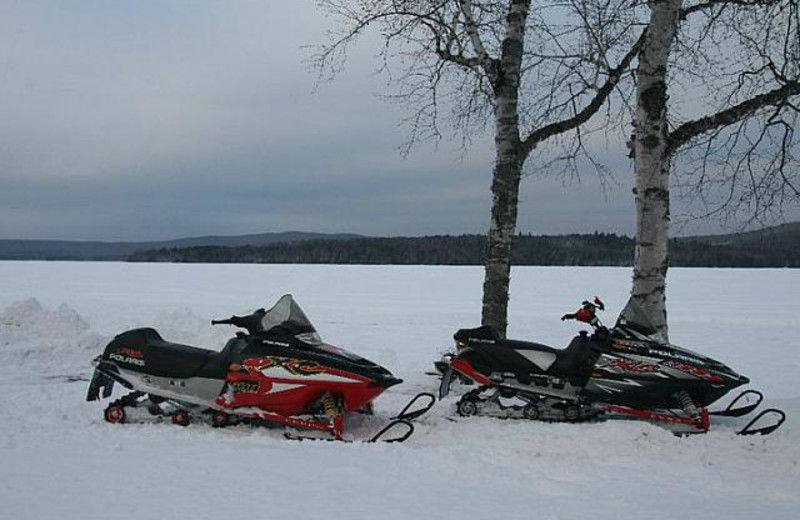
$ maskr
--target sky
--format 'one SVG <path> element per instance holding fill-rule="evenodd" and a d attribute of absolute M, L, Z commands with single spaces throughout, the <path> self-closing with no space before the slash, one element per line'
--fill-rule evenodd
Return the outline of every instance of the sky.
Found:
<path fill-rule="evenodd" d="M 365 38 L 351 51 L 345 69 L 333 81 L 320 84 L 308 64 L 309 46 L 322 43 L 331 24 L 312 1 L 191 0 L 1 0 L 0 5 L 0 239 L 155 240 L 204 235 L 232 235 L 295 230 L 380 236 L 485 233 L 489 221 L 492 148 L 490 136 L 478 138 L 464 151 L 457 139 L 419 145 L 406 157 L 399 151 L 410 130 L 402 125 L 403 109 L 380 98 L 387 90 L 387 78 L 376 75 L 378 39 Z M 518 230 L 525 233 L 550 234 L 599 231 L 632 234 L 635 230 L 631 165 L 622 149 L 604 151 L 613 177 L 602 188 L 592 170 L 581 173 L 581 181 L 526 176 L 521 187 Z"/>

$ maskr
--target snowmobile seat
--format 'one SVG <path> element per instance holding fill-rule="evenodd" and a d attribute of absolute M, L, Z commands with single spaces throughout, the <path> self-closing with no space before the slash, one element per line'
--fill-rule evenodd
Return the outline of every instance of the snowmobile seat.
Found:
<path fill-rule="evenodd" d="M 584 333 L 578 334 L 565 349 L 558 349 L 539 343 L 516 340 L 501 339 L 492 328 L 484 326 L 474 329 L 461 329 L 455 335 L 456 340 L 466 342 L 478 350 L 486 352 L 488 356 L 482 360 L 489 365 L 491 371 L 510 372 L 526 375 L 526 371 L 535 366 L 535 371 L 567 379 L 573 386 L 584 386 L 591 375 L 595 363 L 603 351 L 596 341 Z"/>
<path fill-rule="evenodd" d="M 560 376 L 567 377 L 571 383 L 577 386 L 584 386 L 591 375 L 594 365 L 601 354 L 601 350 L 597 343 L 584 333 L 575 337 L 567 347 L 559 352 L 556 361 L 549 369 L 548 373 Z"/>
<path fill-rule="evenodd" d="M 208 360 L 212 352 L 208 350 L 166 341 L 162 339 L 159 341 L 153 341 L 148 344 L 148 348 L 145 353 L 145 359 L 149 366 L 148 370 L 152 375 L 164 377 L 184 378 L 195 377 Z"/>
<path fill-rule="evenodd" d="M 141 328 L 128 331 L 119 335 L 108 345 L 107 350 L 115 351 L 124 348 L 141 352 L 144 365 L 125 367 L 138 371 L 143 371 L 156 377 L 187 378 L 196 376 L 199 370 L 207 362 L 209 355 L 213 353 L 208 350 L 165 341 L 155 329 L 149 328 Z"/>
<path fill-rule="evenodd" d="M 500 347 L 507 347 L 516 350 L 530 350 L 551 353 L 555 354 L 559 352 L 557 349 L 538 343 L 515 340 L 502 339 L 492 327 L 488 326 L 483 326 L 473 329 L 460 329 L 454 336 L 455 340 L 462 341 L 471 342 L 474 346 L 481 343 L 494 344 Z"/>
<path fill-rule="evenodd" d="M 518 350 L 536 351 L 557 354 L 561 352 L 560 350 L 543 344 L 517 340 L 506 340 L 497 344 L 504 346 Z"/>
<path fill-rule="evenodd" d="M 240 353 L 247 344 L 245 340 L 237 337 L 230 339 L 221 352 L 211 352 L 207 359 L 206 363 L 198 370 L 197 375 L 199 377 L 218 379 L 224 379 L 232 362 L 233 357 Z"/>

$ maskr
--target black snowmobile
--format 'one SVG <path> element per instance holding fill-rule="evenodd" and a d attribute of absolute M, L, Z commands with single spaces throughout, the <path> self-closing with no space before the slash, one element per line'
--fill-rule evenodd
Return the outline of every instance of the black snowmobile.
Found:
<path fill-rule="evenodd" d="M 459 330 L 455 335 L 456 351 L 445 355 L 436 365 L 442 376 L 440 398 L 446 397 L 456 374 L 462 381 L 478 383 L 479 387 L 463 395 L 457 403 L 457 412 L 463 416 L 479 414 L 505 418 L 519 418 L 574 422 L 606 418 L 640 419 L 664 425 L 679 434 L 709 431 L 712 416 L 741 417 L 755 411 L 764 397 L 756 390 L 743 391 L 723 410 L 709 411 L 707 407 L 735 388 L 749 383 L 749 379 L 717 361 L 663 341 L 640 306 L 631 298 L 612 329 L 607 329 L 597 317 L 597 311 L 605 308 L 598 298 L 584 303 L 577 313 L 563 315 L 562 320 L 572 319 L 590 324 L 593 328 L 592 335 L 583 330 L 562 350 L 537 343 L 502 339 L 489 327 Z M 743 434 L 769 434 L 786 420 L 783 411 L 767 408 L 737 432 Z"/>
<path fill-rule="evenodd" d="M 388 388 L 402 382 L 383 367 L 340 348 L 322 342 L 314 327 L 290 295 L 285 295 L 268 311 L 260 309 L 247 316 L 236 316 L 211 323 L 233 325 L 248 331 L 237 333 L 220 352 L 167 342 L 152 328 L 133 329 L 116 336 L 94 361 L 96 368 L 88 390 L 87 401 L 111 397 L 115 381 L 134 391 L 108 405 L 103 416 L 110 423 L 146 422 L 168 418 L 175 424 L 185 426 L 194 421 L 206 421 L 217 427 L 243 422 L 254 424 L 266 422 L 325 432 L 340 440 L 344 431 L 344 417 L 349 412 L 371 412 L 373 400 Z M 411 435 L 414 426 L 408 421 L 428 410 L 435 399 L 431 394 L 419 394 L 382 430 L 369 440 L 403 441 Z"/>

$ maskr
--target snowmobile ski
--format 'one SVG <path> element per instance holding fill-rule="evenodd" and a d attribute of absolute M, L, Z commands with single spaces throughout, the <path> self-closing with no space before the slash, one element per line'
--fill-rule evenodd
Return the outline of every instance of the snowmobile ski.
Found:
<path fill-rule="evenodd" d="M 769 408 L 762 411 L 758 414 L 743 428 L 736 433 L 739 435 L 767 435 L 772 433 L 778 429 L 786 420 L 786 414 L 781 410 L 773 408 Z M 773 423 L 762 424 L 770 420 Z"/>
<path fill-rule="evenodd" d="M 436 398 L 433 394 L 426 392 L 421 392 L 412 398 L 400 412 L 391 419 L 396 420 L 412 420 L 417 418 L 428 412 L 436 402 Z M 426 399 L 429 401 L 416 409 L 411 409 L 420 399 Z"/>
<path fill-rule="evenodd" d="M 344 439 L 340 436 L 336 437 L 319 437 L 289 433 L 284 433 L 285 438 L 291 440 L 312 440 L 335 441 L 349 443 L 357 442 L 372 443 L 380 442 L 393 443 L 405 442 L 414 433 L 415 427 L 411 421 L 418 418 L 430 410 L 436 401 L 435 396 L 427 392 L 423 392 L 414 396 L 403 408 L 399 413 L 392 417 L 388 423 L 370 438 L 363 440 L 356 440 Z M 414 406 L 421 400 L 426 401 L 417 407 Z"/>
<path fill-rule="evenodd" d="M 759 391 L 750 389 L 740 393 L 736 398 L 732 400 L 724 410 L 710 411 L 709 415 L 715 416 L 734 417 L 741 417 L 750 413 L 756 409 L 764 399 L 763 394 Z"/>
<path fill-rule="evenodd" d="M 352 440 L 339 437 L 316 437 L 308 435 L 302 435 L 285 432 L 283 437 L 289 440 L 303 441 L 307 440 L 312 441 L 341 442 L 346 443 L 355 443 L 357 442 L 370 443 L 384 442 L 389 443 L 398 443 L 403 442 L 409 438 L 414 432 L 414 426 L 409 420 L 397 419 L 390 422 L 369 439 L 363 440 Z M 395 430 L 400 430 L 400 432 L 391 437 L 386 435 Z"/>

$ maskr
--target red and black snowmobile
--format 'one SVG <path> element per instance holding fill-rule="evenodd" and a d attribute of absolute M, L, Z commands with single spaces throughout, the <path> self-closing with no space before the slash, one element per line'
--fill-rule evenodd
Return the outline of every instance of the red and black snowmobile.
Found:
<path fill-rule="evenodd" d="M 745 390 L 723 410 L 709 411 L 707 407 L 735 388 L 749 383 L 749 379 L 717 361 L 663 341 L 640 306 L 632 298 L 620 315 L 614 327 L 609 330 L 598 320 L 597 311 L 605 308 L 598 298 L 585 302 L 577 312 L 561 317 L 590 324 L 594 329 L 592 334 L 583 331 L 561 350 L 537 343 L 502 339 L 489 327 L 459 330 L 455 335 L 456 351 L 445 355 L 436 367 L 442 374 L 440 399 L 448 394 L 454 375 L 466 382 L 477 382 L 479 387 L 463 395 L 457 403 L 457 411 L 462 417 L 478 414 L 507 418 L 519 418 L 574 422 L 612 418 L 640 419 L 663 425 L 680 434 L 707 432 L 714 417 L 742 417 L 754 411 L 764 397 L 756 390 Z M 740 434 L 769 434 L 785 421 L 785 412 L 772 408 L 762 411 L 739 430 Z"/>
<path fill-rule="evenodd" d="M 260 309 L 249 315 L 214 321 L 211 325 L 226 324 L 246 329 L 247 333 L 238 332 L 220 352 L 167 342 L 153 328 L 140 328 L 118 334 L 94 361 L 96 368 L 88 390 L 87 401 L 111 397 L 115 381 L 133 392 L 109 404 L 104 413 L 106 421 L 113 423 L 158 421 L 168 417 L 174 424 L 187 425 L 194 420 L 208 422 L 217 427 L 244 422 L 253 424 L 274 423 L 330 433 L 335 439 L 342 439 L 345 415 L 350 412 L 371 412 L 373 400 L 387 389 L 402 382 L 383 367 L 347 351 L 322 342 L 314 327 L 290 295 L 285 295 L 268 311 Z M 427 411 L 435 399 L 431 394 L 420 394 L 384 428 L 369 440 L 403 441 L 413 433 L 413 426 L 409 421 Z"/>

